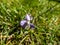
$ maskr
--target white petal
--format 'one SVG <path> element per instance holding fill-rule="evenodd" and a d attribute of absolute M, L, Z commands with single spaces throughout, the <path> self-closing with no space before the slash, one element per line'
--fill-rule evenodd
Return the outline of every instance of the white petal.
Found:
<path fill-rule="evenodd" d="M 32 20 L 32 18 L 30 14 L 27 14 L 25 18 L 27 19 L 25 20 Z"/>

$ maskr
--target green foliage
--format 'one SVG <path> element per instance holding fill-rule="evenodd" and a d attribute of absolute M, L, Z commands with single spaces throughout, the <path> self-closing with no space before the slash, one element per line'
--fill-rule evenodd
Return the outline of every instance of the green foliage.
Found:
<path fill-rule="evenodd" d="M 0 45 L 60 45 L 60 5 L 59 0 L 0 0 Z M 20 21 L 24 19 L 24 18 L 27 13 L 31 13 L 31 14 L 34 18 L 32 22 L 33 24 L 34 22 L 34 24 L 36 28 L 36 29 L 31 30 L 33 29 L 21 29 L 23 28 L 19 26 Z"/>

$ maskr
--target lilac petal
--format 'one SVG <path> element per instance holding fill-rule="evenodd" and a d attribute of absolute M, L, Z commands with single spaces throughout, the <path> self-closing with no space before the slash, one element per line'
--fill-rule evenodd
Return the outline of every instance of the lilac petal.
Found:
<path fill-rule="evenodd" d="M 34 28 L 36 27 L 32 24 L 30 24 L 30 27 L 31 29 Z"/>
<path fill-rule="evenodd" d="M 24 28 L 27 26 L 27 23 L 26 23 L 21 27 Z"/>
<path fill-rule="evenodd" d="M 27 14 L 25 18 L 25 19 L 30 21 L 31 19 L 32 21 L 32 18 L 30 14 Z"/>
<path fill-rule="evenodd" d="M 27 23 L 27 21 L 26 20 L 22 20 L 20 23 L 20 24 L 24 29 L 26 27 Z"/>

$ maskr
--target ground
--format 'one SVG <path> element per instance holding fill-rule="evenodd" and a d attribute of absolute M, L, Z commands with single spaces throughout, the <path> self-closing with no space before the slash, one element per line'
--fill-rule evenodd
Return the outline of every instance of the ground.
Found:
<path fill-rule="evenodd" d="M 0 0 L 0 45 L 60 45 L 60 1 L 58 0 Z M 26 15 L 27 14 L 30 13 L 33 18 L 33 20 L 31 22 L 35 25 L 35 29 L 30 29 L 26 28 L 28 29 L 23 29 L 20 25 L 20 21 L 23 20 Z"/>

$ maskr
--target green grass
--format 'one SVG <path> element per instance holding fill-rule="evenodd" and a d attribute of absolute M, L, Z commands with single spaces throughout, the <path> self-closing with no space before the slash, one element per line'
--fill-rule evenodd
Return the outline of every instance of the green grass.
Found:
<path fill-rule="evenodd" d="M 60 1 L 58 0 L 0 0 L 0 45 L 60 45 L 60 2 L 59 4 Z M 29 13 L 34 17 L 32 22 L 35 26 L 37 28 L 33 30 L 31 29 L 23 29 L 23 28 L 19 26 L 20 21 L 24 19 L 24 18 L 27 13 Z"/>

